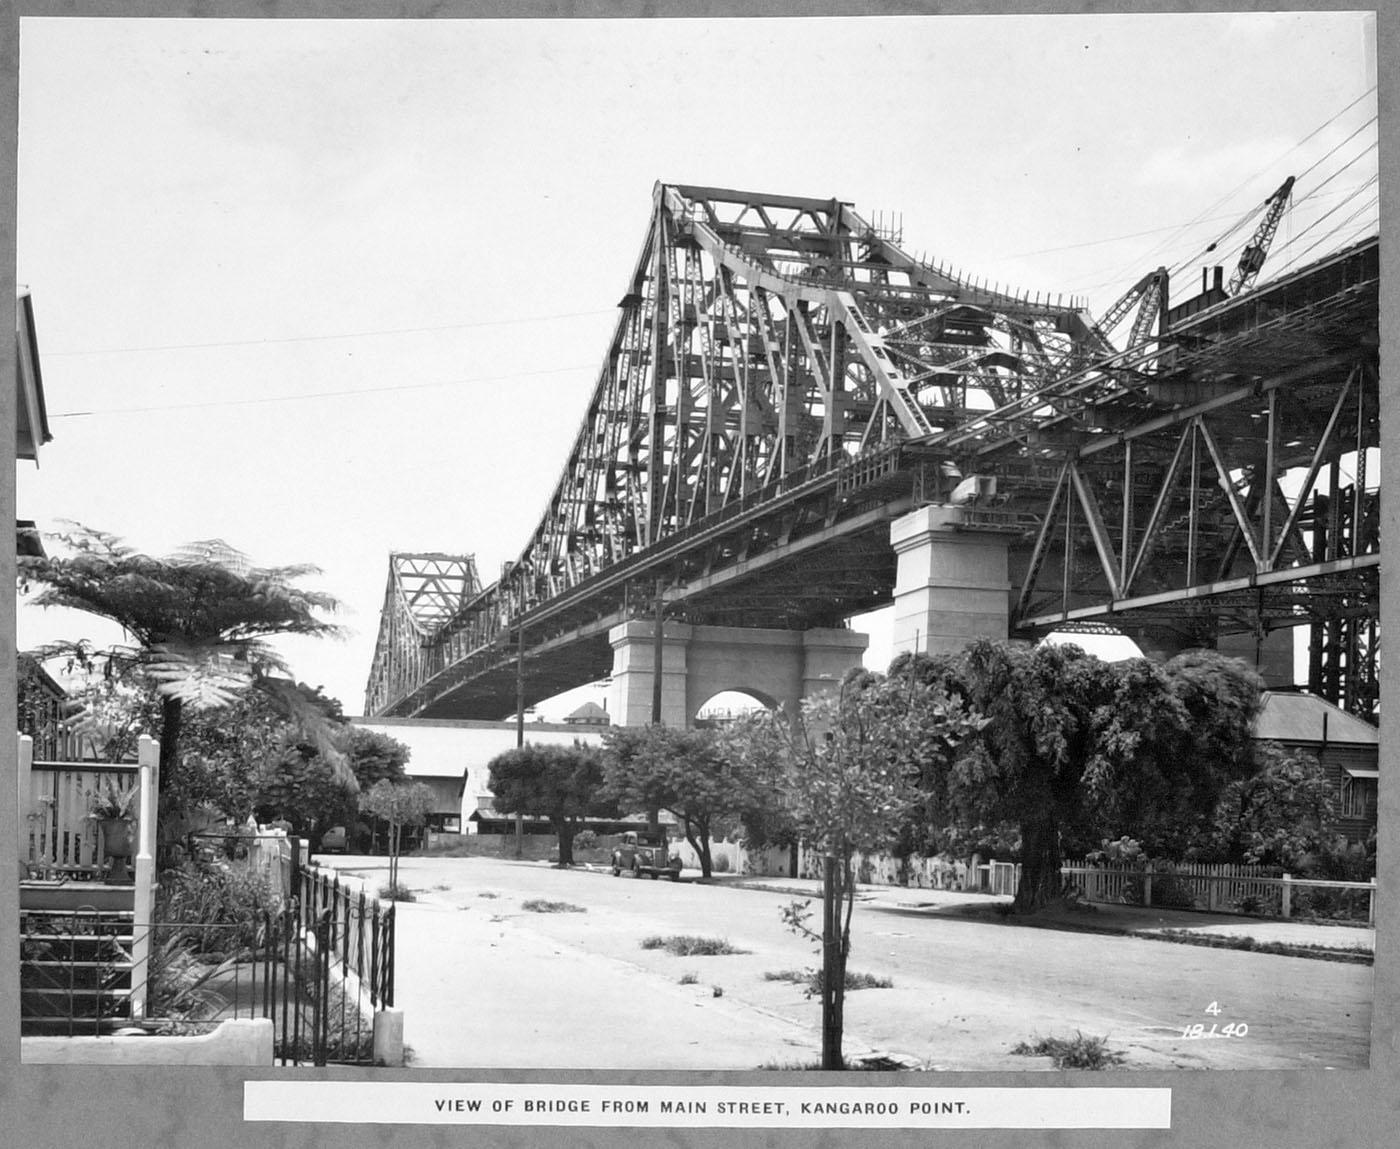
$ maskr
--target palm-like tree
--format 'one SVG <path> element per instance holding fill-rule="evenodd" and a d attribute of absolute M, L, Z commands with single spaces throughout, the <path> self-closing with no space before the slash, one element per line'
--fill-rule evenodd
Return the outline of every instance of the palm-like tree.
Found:
<path fill-rule="evenodd" d="M 337 610 L 339 603 L 330 595 L 293 586 L 296 579 L 320 572 L 312 565 L 257 568 L 243 554 L 219 539 L 190 543 L 167 557 L 154 557 L 134 550 L 113 534 L 76 525 L 55 537 L 67 553 L 61 556 L 19 558 L 21 581 L 42 586 L 32 604 L 78 609 L 117 622 L 135 641 L 129 654 L 152 679 L 161 697 L 162 715 L 160 770 L 162 791 L 172 789 L 178 768 L 178 742 L 184 709 L 200 710 L 228 705 L 250 688 L 264 689 L 278 698 L 293 720 L 306 722 L 334 768 L 352 790 L 355 783 L 342 755 L 331 746 L 322 714 L 296 704 L 300 695 L 272 672 L 286 669 L 266 639 L 283 634 L 330 635 L 339 629 L 316 614 Z"/>

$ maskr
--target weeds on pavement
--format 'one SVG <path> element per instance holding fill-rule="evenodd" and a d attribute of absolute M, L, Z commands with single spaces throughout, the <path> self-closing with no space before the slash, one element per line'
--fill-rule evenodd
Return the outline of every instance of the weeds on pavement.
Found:
<path fill-rule="evenodd" d="M 585 913 L 587 908 L 564 901 L 554 901 L 537 898 L 522 902 L 522 909 L 532 912 L 541 913 Z"/>
<path fill-rule="evenodd" d="M 1011 1050 L 1012 1055 L 1047 1056 L 1052 1058 L 1056 1069 L 1077 1069 L 1100 1070 L 1108 1068 L 1123 1061 L 1123 1054 L 1108 1049 L 1106 1038 L 1085 1035 L 1078 1030 L 1073 1038 L 1039 1038 L 1032 1044 L 1021 1042 Z"/>
<path fill-rule="evenodd" d="M 741 954 L 749 952 L 734 946 L 724 939 L 685 935 L 672 935 L 668 937 L 652 936 L 643 939 L 640 944 L 643 949 L 663 949 L 678 956 L 711 956 Z"/>
<path fill-rule="evenodd" d="M 821 994 L 823 982 L 823 971 L 817 968 L 770 971 L 764 973 L 764 980 L 789 982 L 803 986 L 808 997 Z M 847 969 L 845 976 L 845 987 L 847 991 L 870 988 L 892 988 L 893 984 L 892 979 Z"/>

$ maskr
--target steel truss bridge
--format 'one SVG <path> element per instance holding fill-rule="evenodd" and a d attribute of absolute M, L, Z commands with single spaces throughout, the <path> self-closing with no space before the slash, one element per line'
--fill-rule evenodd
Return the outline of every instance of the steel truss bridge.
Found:
<path fill-rule="evenodd" d="M 1149 274 L 1097 322 L 1078 300 L 993 286 L 903 250 L 897 231 L 871 223 L 845 202 L 661 184 L 585 418 L 537 528 L 495 584 L 483 586 L 470 556 L 393 555 L 364 712 L 384 716 L 498 718 L 528 704 L 610 673 L 609 628 L 633 618 L 800 629 L 830 625 L 890 602 L 895 572 L 889 522 L 924 503 L 963 502 L 967 528 L 1011 535 L 1012 633 L 1031 637 L 1055 630 L 1110 630 L 1193 645 L 1302 625 L 1312 628 L 1310 688 L 1362 715 L 1375 714 L 1379 511 L 1374 470 L 1378 443 L 1378 239 L 1364 241 L 1260 287 L 1229 294 L 1219 282 L 1173 307 L 1165 269 Z"/>

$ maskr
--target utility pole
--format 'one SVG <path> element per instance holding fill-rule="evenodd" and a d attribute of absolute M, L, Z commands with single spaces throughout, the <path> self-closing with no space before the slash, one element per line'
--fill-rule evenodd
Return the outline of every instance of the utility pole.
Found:
<path fill-rule="evenodd" d="M 662 681 L 664 650 L 664 580 L 659 576 L 656 585 L 654 616 L 653 673 L 651 723 L 658 726 L 661 722 L 662 704 Z M 648 828 L 653 833 L 658 832 L 660 825 L 658 808 L 651 808 L 648 812 Z"/>
<path fill-rule="evenodd" d="M 660 724 L 662 719 L 662 679 L 664 648 L 663 614 L 664 608 L 664 581 L 658 577 L 656 587 L 654 611 L 654 635 L 652 700 L 651 721 L 653 725 Z"/>
<path fill-rule="evenodd" d="M 524 669 L 523 665 L 525 630 L 522 624 L 518 630 L 517 647 L 516 690 L 516 749 L 522 748 L 524 743 Z M 523 814 L 517 810 L 515 817 L 516 859 L 523 858 Z"/>

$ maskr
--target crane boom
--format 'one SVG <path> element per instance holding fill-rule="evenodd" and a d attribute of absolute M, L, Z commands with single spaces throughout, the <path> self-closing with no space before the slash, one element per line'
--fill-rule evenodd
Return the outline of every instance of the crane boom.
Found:
<path fill-rule="evenodd" d="M 1136 306 L 1138 310 L 1127 346 L 1133 346 L 1145 339 L 1153 323 L 1165 309 L 1168 272 L 1163 266 L 1145 275 L 1107 309 L 1102 319 L 1092 325 L 1092 333 L 1102 340 L 1108 354 L 1116 350 L 1108 336 Z"/>
<path fill-rule="evenodd" d="M 1257 277 L 1263 265 L 1296 178 L 1290 175 L 1277 190 L 1265 201 L 1266 213 L 1251 239 L 1242 250 L 1239 263 L 1227 286 L 1227 294 L 1233 296 L 1249 288 Z"/>

